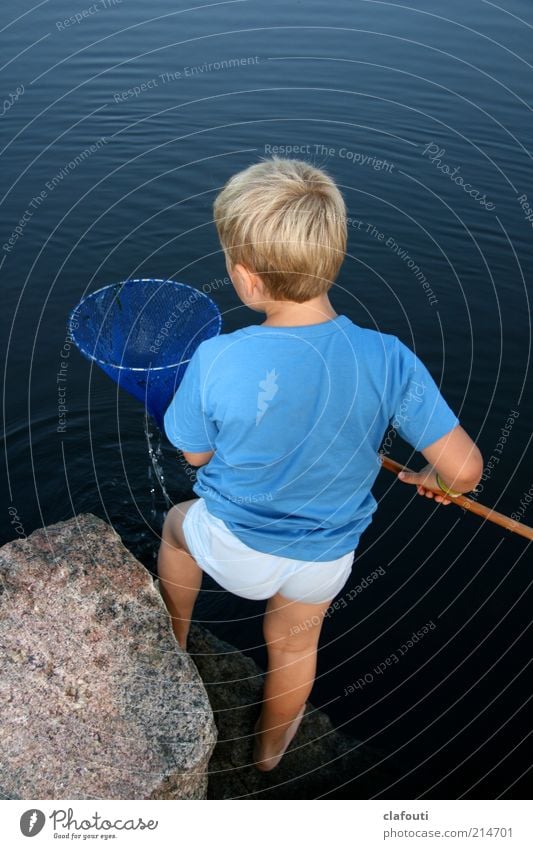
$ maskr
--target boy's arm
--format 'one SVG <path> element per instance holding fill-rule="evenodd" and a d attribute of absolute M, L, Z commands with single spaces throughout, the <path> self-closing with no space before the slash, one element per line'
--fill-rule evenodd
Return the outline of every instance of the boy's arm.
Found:
<path fill-rule="evenodd" d="M 164 430 L 170 442 L 183 453 L 186 461 L 195 466 L 205 465 L 213 457 L 218 429 L 216 424 L 210 417 L 206 407 L 206 390 L 201 343 L 194 353 L 176 393 L 164 415 Z"/>
<path fill-rule="evenodd" d="M 426 492 L 426 488 L 440 489 L 439 485 L 436 479 L 437 472 L 443 485 L 455 492 L 466 493 L 474 489 L 480 481 L 483 473 L 484 464 L 480 450 L 461 426 L 458 425 L 448 433 L 425 448 L 421 452 L 428 461 L 428 465 L 418 472 L 402 472 L 400 478 L 403 482 L 417 485 L 419 494 L 432 496 Z M 443 500 L 448 504 L 450 500 L 439 496 L 437 500 Z"/>
<path fill-rule="evenodd" d="M 444 486 L 455 492 L 468 492 L 478 484 L 483 472 L 483 459 L 480 451 L 459 423 L 459 419 L 445 401 L 428 369 L 409 348 L 398 340 L 396 358 L 393 358 L 393 378 L 401 388 L 395 399 L 395 418 L 393 425 L 412 447 L 421 452 L 429 463 L 418 472 L 402 472 L 398 478 L 404 482 L 417 485 L 419 494 L 434 497 L 432 489 L 440 489 L 436 479 L 437 471 Z M 451 501 L 444 494 L 435 497 L 447 505 Z"/>

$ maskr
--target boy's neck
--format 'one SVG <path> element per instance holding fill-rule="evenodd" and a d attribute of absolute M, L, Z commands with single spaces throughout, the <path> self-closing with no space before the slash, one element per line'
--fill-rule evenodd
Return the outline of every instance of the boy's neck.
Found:
<path fill-rule="evenodd" d="M 316 298 L 300 303 L 289 301 L 272 301 L 265 310 L 267 317 L 262 326 L 302 326 L 323 323 L 334 319 L 337 315 L 330 302 L 328 296 L 324 294 Z"/>

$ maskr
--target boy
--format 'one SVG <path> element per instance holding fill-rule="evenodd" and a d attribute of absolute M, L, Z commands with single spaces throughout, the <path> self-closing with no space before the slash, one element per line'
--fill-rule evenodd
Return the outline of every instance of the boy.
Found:
<path fill-rule="evenodd" d="M 198 498 L 172 506 L 164 523 L 158 564 L 161 592 L 171 616 L 176 639 L 185 649 L 190 619 L 205 570 L 226 590 L 249 599 L 268 599 L 262 629 L 269 654 L 262 708 L 255 730 L 254 761 L 258 770 L 267 771 L 277 766 L 297 730 L 315 678 L 317 646 L 324 614 L 348 579 L 358 541 L 378 505 L 370 491 L 380 469 L 378 450 L 390 422 L 407 442 L 423 453 L 429 465 L 405 478 L 422 494 L 449 505 L 446 489 L 463 492 L 475 488 L 484 469 L 481 455 L 440 393 L 426 366 L 395 336 L 360 327 L 336 313 L 327 296 L 346 254 L 346 209 L 342 195 L 328 174 L 303 161 L 272 157 L 232 176 L 214 201 L 214 216 L 229 276 L 242 303 L 266 315 L 266 321 L 203 342 L 195 351 L 180 387 L 165 414 L 164 425 L 169 439 L 199 471 L 193 488 Z"/>

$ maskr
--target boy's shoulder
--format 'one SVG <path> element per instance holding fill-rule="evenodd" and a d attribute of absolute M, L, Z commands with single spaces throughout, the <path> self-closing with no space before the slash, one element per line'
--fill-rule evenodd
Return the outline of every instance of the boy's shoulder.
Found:
<path fill-rule="evenodd" d="M 392 347 L 398 339 L 396 335 L 379 331 L 375 329 L 353 324 L 357 331 L 366 342 L 385 347 Z"/>
<path fill-rule="evenodd" d="M 243 332 L 242 328 L 228 333 L 222 333 L 204 340 L 200 342 L 196 349 L 202 356 L 208 357 L 211 355 L 216 355 L 234 342 Z"/>
<path fill-rule="evenodd" d="M 354 335 L 354 340 L 357 344 L 360 350 L 364 351 L 368 357 L 374 360 L 380 357 L 384 357 L 387 361 L 394 352 L 397 345 L 401 343 L 399 339 L 395 334 L 383 332 L 375 329 L 356 324 L 351 322 Z"/>

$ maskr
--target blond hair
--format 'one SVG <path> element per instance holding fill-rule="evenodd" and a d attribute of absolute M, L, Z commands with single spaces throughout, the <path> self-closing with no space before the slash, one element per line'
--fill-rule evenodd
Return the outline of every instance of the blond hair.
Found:
<path fill-rule="evenodd" d="M 345 257 L 347 240 L 346 207 L 343 197 L 330 175 L 304 161 L 273 156 L 238 172 L 229 179 L 213 203 L 214 218 L 220 241 L 231 267 L 238 263 L 260 276 L 269 294 L 276 300 L 289 300 L 301 303 L 328 291 L 335 279 Z"/>

